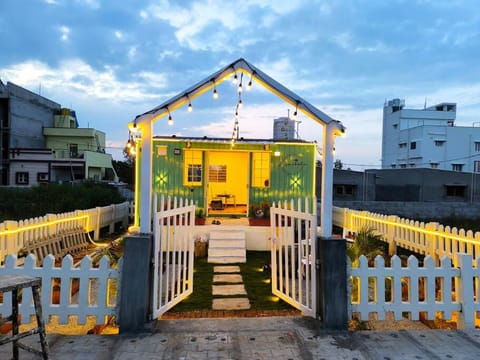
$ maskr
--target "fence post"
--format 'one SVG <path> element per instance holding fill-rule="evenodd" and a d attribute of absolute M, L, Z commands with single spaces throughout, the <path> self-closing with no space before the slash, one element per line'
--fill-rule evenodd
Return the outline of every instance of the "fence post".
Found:
<path fill-rule="evenodd" d="M 427 231 L 426 236 L 427 243 L 426 244 L 428 251 L 427 255 L 430 255 L 433 259 L 436 266 L 439 262 L 439 258 L 437 250 L 438 246 L 437 241 L 437 236 L 433 234 L 429 233 L 432 231 L 436 231 L 438 227 L 439 223 L 437 222 L 430 222 L 425 225 L 425 230 Z"/>
<path fill-rule="evenodd" d="M 472 262 L 472 255 L 461 253 L 457 253 L 456 256 L 458 266 L 460 269 L 460 277 L 456 291 L 457 293 L 457 299 L 461 305 L 461 311 L 458 315 L 457 326 L 458 329 L 471 329 L 475 328 L 474 313 L 474 306 L 473 284 L 474 278 Z"/>
<path fill-rule="evenodd" d="M 101 214 L 102 208 L 98 207 L 95 208 L 96 212 L 96 223 L 94 231 L 94 239 L 95 241 L 99 240 L 100 236 L 100 232 L 101 224 L 100 225 L 101 219 Z"/>
<path fill-rule="evenodd" d="M 153 238 L 151 234 L 141 234 L 125 237 L 125 248 L 122 267 L 119 318 L 120 332 L 123 333 L 144 331 L 151 312 L 151 268 L 152 246 Z"/>
<path fill-rule="evenodd" d="M 396 248 L 395 237 L 396 225 L 398 222 L 398 216 L 394 215 L 389 215 L 391 216 L 388 216 L 387 235 L 388 249 L 388 253 L 390 257 L 394 255 L 396 255 Z M 391 223 L 395 223 L 396 224 L 391 224 Z"/>
<path fill-rule="evenodd" d="M 346 239 L 318 237 L 316 251 L 317 259 L 316 269 L 317 273 L 317 311 L 321 319 L 323 328 L 331 330 L 347 330 L 348 326 L 347 271 Z"/>

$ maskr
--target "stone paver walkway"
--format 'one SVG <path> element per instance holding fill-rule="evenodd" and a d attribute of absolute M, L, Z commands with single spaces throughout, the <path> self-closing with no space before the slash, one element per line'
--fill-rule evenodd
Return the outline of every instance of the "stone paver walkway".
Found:
<path fill-rule="evenodd" d="M 212 289 L 212 293 L 214 297 L 212 304 L 212 310 L 246 310 L 250 309 L 250 303 L 243 282 L 239 266 L 214 266 L 214 272 Z"/>

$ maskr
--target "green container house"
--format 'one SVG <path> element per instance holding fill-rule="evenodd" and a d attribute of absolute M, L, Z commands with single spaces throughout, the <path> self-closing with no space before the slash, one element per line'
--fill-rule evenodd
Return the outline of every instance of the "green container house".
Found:
<path fill-rule="evenodd" d="M 191 199 L 199 208 L 204 208 L 207 215 L 245 216 L 252 215 L 252 211 L 260 215 L 263 207 L 274 202 L 307 197 L 313 199 L 315 192 L 315 165 L 316 143 L 299 140 L 280 141 L 256 139 L 239 139 L 232 143 L 231 139 L 180 137 L 157 137 L 153 138 L 152 181 L 154 193 Z"/>

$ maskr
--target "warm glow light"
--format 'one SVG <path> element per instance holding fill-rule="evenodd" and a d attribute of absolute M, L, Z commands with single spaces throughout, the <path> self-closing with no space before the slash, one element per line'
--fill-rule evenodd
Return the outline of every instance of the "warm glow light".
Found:
<path fill-rule="evenodd" d="M 239 99 L 238 106 L 240 109 L 243 105 L 243 103 L 242 99 Z"/>
<path fill-rule="evenodd" d="M 235 72 L 232 82 L 234 83 L 232 84 L 237 84 L 238 80 L 238 77 L 236 73 Z"/>
<path fill-rule="evenodd" d="M 238 88 L 238 92 L 241 93 L 243 89 L 242 84 L 243 83 L 239 83 Z"/>
<path fill-rule="evenodd" d="M 279 157 L 281 155 L 280 151 L 275 151 L 274 154 L 275 157 Z"/>
<path fill-rule="evenodd" d="M 55 220 L 39 224 L 38 224 L 23 226 L 19 228 L 11 230 L 4 230 L 0 231 L 0 236 L 6 235 L 13 234 L 26 231 L 29 230 L 36 229 L 49 226 L 67 222 L 74 221 L 78 221 L 84 219 L 85 219 L 85 229 L 88 229 L 89 216 L 87 215 L 81 215 L 77 216 Z"/>
<path fill-rule="evenodd" d="M 251 90 L 251 89 L 253 85 L 252 80 L 251 78 L 247 85 L 247 90 Z"/>
<path fill-rule="evenodd" d="M 193 111 L 193 107 L 191 103 L 192 102 L 189 102 L 187 110 L 189 111 L 187 112 L 192 112 Z"/>
<path fill-rule="evenodd" d="M 274 302 L 278 302 L 280 300 L 279 297 L 275 296 L 271 296 L 269 297 L 270 301 Z"/>
<path fill-rule="evenodd" d="M 214 99 L 218 99 L 219 95 L 216 88 L 214 88 L 213 93 L 213 97 Z"/>
<path fill-rule="evenodd" d="M 263 282 L 267 284 L 270 284 L 271 283 L 271 279 L 269 277 L 268 279 L 264 279 Z"/>

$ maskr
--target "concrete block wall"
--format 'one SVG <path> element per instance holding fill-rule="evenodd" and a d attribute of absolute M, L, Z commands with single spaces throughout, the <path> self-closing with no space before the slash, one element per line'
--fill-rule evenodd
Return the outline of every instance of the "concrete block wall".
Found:
<path fill-rule="evenodd" d="M 480 212 L 480 203 L 454 202 L 408 202 L 386 201 L 334 201 L 334 206 L 348 208 L 356 210 L 363 210 L 386 215 L 396 215 L 401 217 L 415 220 L 420 219 L 439 220 L 448 217 L 455 217 L 471 219 L 478 219 Z"/>

